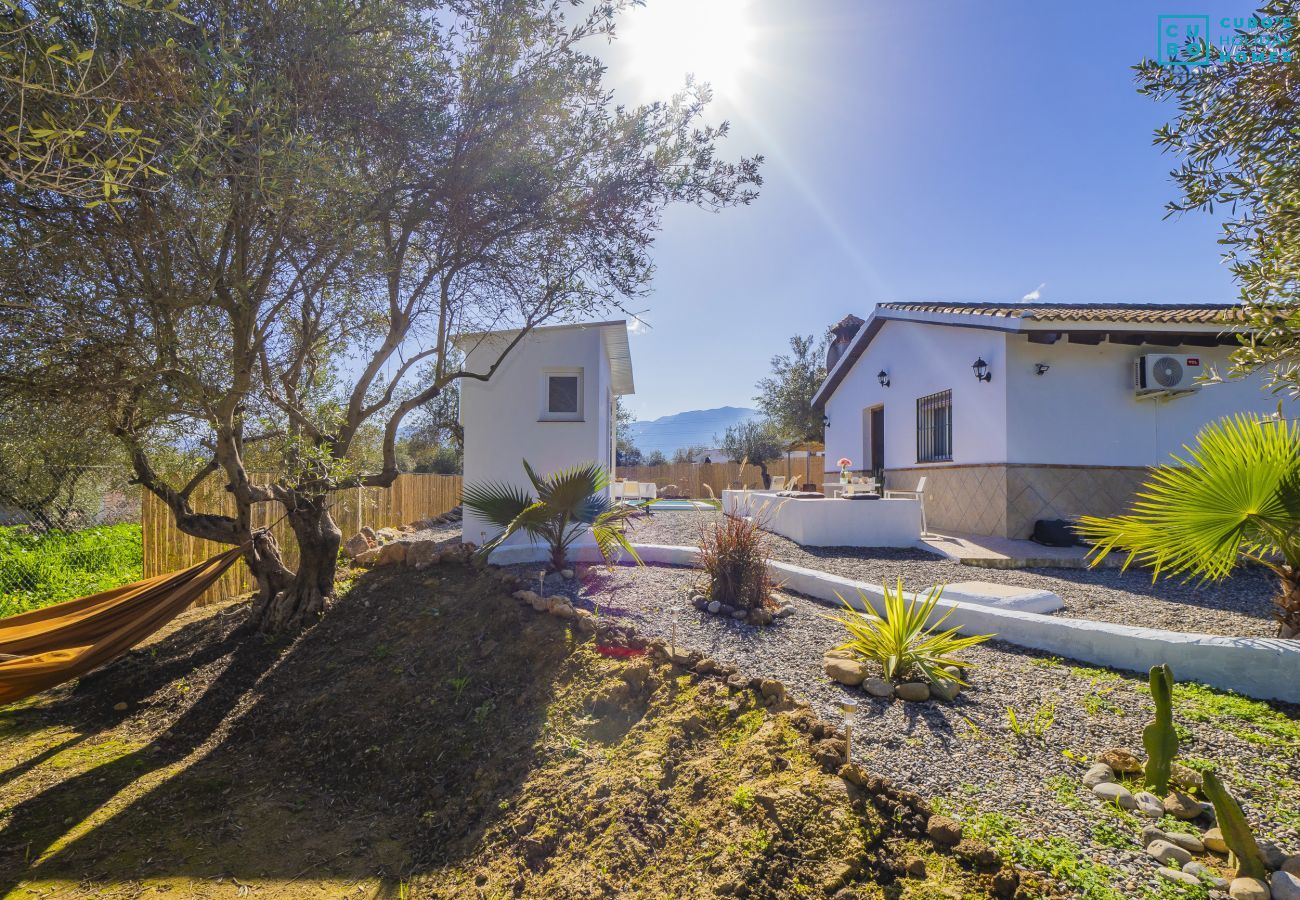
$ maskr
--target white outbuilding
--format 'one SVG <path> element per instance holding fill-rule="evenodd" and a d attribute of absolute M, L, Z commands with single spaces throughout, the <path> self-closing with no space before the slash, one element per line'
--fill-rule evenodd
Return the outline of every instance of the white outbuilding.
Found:
<path fill-rule="evenodd" d="M 1225 371 L 1243 321 L 1240 307 L 1231 305 L 884 303 L 865 320 L 850 316 L 834 328 L 826 379 L 813 399 L 824 415 L 827 465 L 847 456 L 854 470 L 883 476 L 886 489 L 911 490 L 923 476 L 926 518 L 929 528 L 1025 539 L 1037 520 L 1116 514 L 1126 510 L 1151 467 L 1168 461 L 1209 422 L 1238 412 L 1275 413 L 1279 399 L 1266 391 L 1263 375 L 1207 384 L 1205 374 Z"/>
<path fill-rule="evenodd" d="M 486 380 L 467 378 L 460 382 L 460 421 L 464 430 L 464 484 L 487 482 L 515 485 L 534 493 L 523 467 L 524 459 L 541 475 L 579 464 L 596 462 L 613 472 L 615 448 L 615 398 L 635 392 L 626 320 L 537 327 L 510 348 L 520 331 L 514 330 L 469 334 L 457 339 L 457 345 L 466 355 L 465 370 L 487 376 Z M 499 530 L 466 510 L 462 530 L 463 540 L 479 543 Z"/>

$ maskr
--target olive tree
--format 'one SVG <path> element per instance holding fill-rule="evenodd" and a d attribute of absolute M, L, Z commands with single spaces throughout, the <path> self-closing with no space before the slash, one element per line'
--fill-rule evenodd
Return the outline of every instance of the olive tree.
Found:
<path fill-rule="evenodd" d="M 1197 66 L 1163 66 L 1149 59 L 1136 67 L 1139 92 L 1176 107 L 1176 117 L 1155 132 L 1155 144 L 1181 158 L 1172 175 L 1181 195 L 1166 207 L 1171 215 L 1194 210 L 1225 213 L 1222 239 L 1226 260 L 1238 284 L 1244 308 L 1242 325 L 1249 327 L 1233 357 L 1233 372 L 1238 375 L 1264 369 L 1276 391 L 1300 395 L 1300 220 L 1295 213 L 1300 184 L 1295 135 L 1300 125 L 1300 99 L 1295 86 L 1295 29 L 1300 19 L 1300 2 L 1268 2 L 1238 35 L 1230 52 L 1201 40 L 1199 48 L 1189 48 L 1191 58 L 1202 57 L 1209 64 Z"/>
<path fill-rule="evenodd" d="M 620 4 L 601 4 L 571 20 L 572 7 L 533 0 L 430 3 L 318 1 L 292 5 L 227 0 L 190 9 L 168 22 L 169 43 L 185 60 L 159 155 L 169 176 L 159 189 L 132 193 L 123 202 L 89 209 L 53 192 L 16 190 L 2 206 L 4 237 L 13 252 L 0 263 L 0 279 L 21 310 L 0 345 L 0 387 L 48 402 L 93 393 L 142 484 L 166 503 L 181 531 L 217 542 L 251 545 L 245 557 L 259 584 L 252 622 L 267 631 L 312 623 L 330 603 L 340 534 L 329 513 L 332 491 L 391 484 L 398 473 L 397 438 L 405 417 L 435 401 L 462 379 L 486 379 L 538 324 L 597 313 L 645 291 L 653 271 L 649 253 L 665 207 L 678 202 L 720 209 L 755 197 L 759 158 L 725 162 L 715 152 L 727 129 L 700 123 L 708 92 L 694 88 L 668 101 L 630 109 L 612 103 L 600 61 L 582 48 L 595 38 L 613 38 Z M 493 329 L 514 331 L 503 352 L 484 371 L 465 371 L 451 348 L 454 337 Z M 153 432 L 180 427 L 202 452 L 199 461 L 184 472 L 162 472 L 150 452 Z M 299 545 L 299 563 L 291 571 L 269 533 L 252 531 L 251 508 L 262 502 L 281 506 Z M 235 501 L 235 515 L 212 515 L 191 505 L 197 485 L 217 473 Z M 249 454 L 278 459 L 281 475 L 265 483 L 249 475 Z M 220 127 L 195 128 L 187 108 L 218 109 Z M 373 438 L 377 454 L 358 452 Z"/>
<path fill-rule="evenodd" d="M 817 390 L 826 377 L 826 360 L 827 339 L 815 340 L 813 336 L 794 335 L 789 341 L 791 353 L 774 355 L 771 360 L 771 374 L 761 379 L 756 386 L 758 393 L 754 398 L 759 409 L 784 439 L 793 442 L 821 441 L 824 433 L 821 411 L 814 407 L 812 401 Z"/>

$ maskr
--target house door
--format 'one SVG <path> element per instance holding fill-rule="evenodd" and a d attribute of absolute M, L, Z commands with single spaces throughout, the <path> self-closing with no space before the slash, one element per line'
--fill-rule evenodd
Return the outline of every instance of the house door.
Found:
<path fill-rule="evenodd" d="M 883 481 L 885 465 L 884 438 L 884 410 L 883 405 L 870 409 L 870 472 L 876 478 L 878 483 Z"/>

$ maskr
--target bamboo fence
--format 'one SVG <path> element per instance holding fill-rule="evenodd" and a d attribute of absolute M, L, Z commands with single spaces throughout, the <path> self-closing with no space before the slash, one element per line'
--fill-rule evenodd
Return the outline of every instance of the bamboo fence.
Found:
<path fill-rule="evenodd" d="M 706 484 L 718 497 L 723 489 L 762 486 L 761 470 L 758 466 L 749 465 L 742 468 L 737 462 L 722 463 L 686 463 L 655 466 L 619 466 L 615 477 L 642 482 L 654 482 L 661 491 L 669 485 L 674 485 L 689 498 L 707 498 Z M 824 470 L 826 464 L 823 456 L 807 458 L 778 459 L 767 464 L 769 475 L 793 477 L 799 484 L 813 484 L 819 487 L 830 478 Z"/>
<path fill-rule="evenodd" d="M 401 474 L 390 488 L 360 488 L 341 490 L 332 494 L 330 514 L 346 538 L 367 525 L 375 529 L 398 526 L 443 514 L 461 503 L 461 476 L 426 474 Z M 167 507 L 154 494 L 144 491 L 141 506 L 144 578 L 186 568 L 225 550 L 226 546 L 180 533 Z M 217 514 L 234 514 L 233 500 L 225 489 L 224 480 L 214 475 L 196 490 L 191 500 L 196 511 Z M 199 601 L 200 605 L 246 594 L 256 587 L 246 566 L 239 565 L 229 570 Z M 271 528 L 288 566 L 296 565 L 299 550 L 286 520 L 281 520 Z M 253 528 L 267 527 L 281 518 L 284 509 L 277 503 L 261 503 L 252 507 Z M 274 476 L 268 473 L 249 473 L 255 481 L 271 480 Z"/>

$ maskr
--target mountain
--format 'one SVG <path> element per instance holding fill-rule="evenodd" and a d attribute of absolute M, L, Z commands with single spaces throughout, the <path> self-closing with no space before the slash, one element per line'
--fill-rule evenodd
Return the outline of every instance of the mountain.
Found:
<path fill-rule="evenodd" d="M 670 458 L 676 449 L 695 445 L 715 448 L 726 429 L 731 426 L 759 416 L 755 409 L 725 406 L 719 408 L 700 410 L 691 410 L 665 416 L 652 420 L 635 422 L 630 427 L 634 442 L 646 455 L 657 449 Z"/>

